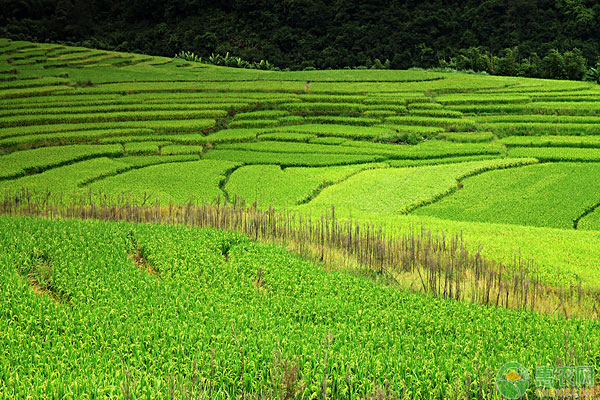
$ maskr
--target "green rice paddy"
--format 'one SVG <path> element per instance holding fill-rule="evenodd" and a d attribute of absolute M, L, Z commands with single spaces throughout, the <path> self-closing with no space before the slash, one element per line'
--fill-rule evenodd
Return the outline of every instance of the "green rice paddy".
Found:
<path fill-rule="evenodd" d="M 435 236 L 461 236 L 465 247 L 485 258 L 508 264 L 520 257 L 540 283 L 565 293 L 582 288 L 600 294 L 600 86 L 589 83 L 436 72 L 355 70 L 286 72 L 223 68 L 175 59 L 0 39 L 0 189 L 5 196 L 24 190 L 45 194 L 47 203 L 68 201 L 84 196 L 106 207 L 158 203 L 168 212 L 170 205 L 236 201 L 317 219 L 326 214 L 364 224 L 391 237 L 425 229 Z M 398 398 L 501 398 L 489 379 L 502 364 L 516 359 L 533 372 L 536 365 L 577 362 L 600 366 L 600 318 L 551 315 L 440 298 L 396 285 L 392 278 L 351 268 L 308 261 L 275 245 L 260 243 L 238 233 L 186 227 L 4 216 L 0 218 L 0 346 L 0 398 L 62 399 L 95 398 L 365 398 L 387 390 Z M 286 384 L 293 381 L 294 393 L 286 397 Z"/>

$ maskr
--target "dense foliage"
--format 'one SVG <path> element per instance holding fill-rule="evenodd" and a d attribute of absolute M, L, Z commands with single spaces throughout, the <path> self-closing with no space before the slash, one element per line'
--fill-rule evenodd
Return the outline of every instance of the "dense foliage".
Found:
<path fill-rule="evenodd" d="M 563 319 L 403 292 L 394 287 L 342 272 L 327 271 L 278 247 L 260 245 L 239 234 L 178 226 L 0 217 L 0 271 L 2 311 L 0 315 L 0 344 L 9 351 L 0 360 L 0 391 L 10 398 L 149 398 L 158 399 L 191 398 L 262 398 L 365 398 L 380 387 L 394 394 L 394 398 L 477 398 L 480 394 L 491 397 L 497 392 L 493 383 L 494 370 L 508 359 L 518 359 L 532 372 L 537 365 L 569 355 L 565 362 L 593 363 L 598 360 L 599 322 L 580 319 Z"/>
<path fill-rule="evenodd" d="M 17 2 L 1 0 L 3 12 L 0 16 L 0 34 L 21 39 L 79 42 L 92 47 L 130 51 L 134 50 L 156 55 L 171 56 L 183 50 L 193 52 L 199 57 L 208 58 L 212 53 L 229 54 L 251 63 L 266 60 L 279 67 L 296 69 L 315 68 L 368 67 L 402 69 L 415 66 L 424 67 L 442 66 L 505 75 L 582 79 L 590 67 L 594 67 L 600 52 L 600 44 L 596 39 L 600 34 L 600 4 L 592 0 L 511 0 L 459 1 L 455 0 L 397 1 L 384 2 L 372 0 L 326 2 L 313 0 L 292 1 L 256 0 L 249 1 L 171 0 L 164 1 L 82 0 L 26 0 Z M 596 79 L 598 74 L 595 68 L 589 78 Z"/>

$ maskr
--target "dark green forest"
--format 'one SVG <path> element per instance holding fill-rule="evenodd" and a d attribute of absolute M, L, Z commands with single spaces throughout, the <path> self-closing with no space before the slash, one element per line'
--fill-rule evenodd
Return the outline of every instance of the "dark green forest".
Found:
<path fill-rule="evenodd" d="M 112 50 L 140 52 L 155 55 L 172 56 L 183 49 L 201 56 L 229 53 L 249 61 L 265 60 L 282 69 L 375 68 L 405 69 L 412 67 L 435 68 L 439 67 L 495 74 L 564 79 L 581 79 L 596 66 L 600 51 L 600 2 L 593 0 L 404 0 L 362 0 L 353 1 L 293 0 L 31 0 L 1 0 L 0 35 L 16 39 L 59 42 Z"/>

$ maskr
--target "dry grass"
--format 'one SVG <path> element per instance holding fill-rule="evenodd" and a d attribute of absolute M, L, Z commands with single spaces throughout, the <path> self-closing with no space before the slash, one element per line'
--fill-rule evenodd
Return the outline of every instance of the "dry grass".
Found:
<path fill-rule="evenodd" d="M 398 237 L 388 236 L 380 226 L 359 224 L 353 221 L 335 219 L 335 208 L 328 214 L 316 219 L 297 213 L 277 212 L 271 208 L 263 210 L 254 205 L 249 206 L 237 201 L 198 205 L 193 204 L 181 205 L 138 205 L 123 198 L 118 206 L 94 203 L 92 194 L 64 202 L 50 202 L 48 193 L 34 193 L 24 190 L 6 194 L 0 204 L 0 213 L 8 215 L 28 215 L 52 218 L 72 218 L 188 225 L 201 228 L 208 227 L 241 232 L 254 239 L 280 244 L 297 253 L 328 268 L 357 271 L 395 284 L 402 288 L 443 298 L 514 309 L 537 311 L 552 315 L 568 317 L 600 318 L 600 311 L 596 305 L 600 299 L 600 291 L 578 287 L 563 288 L 551 287 L 540 281 L 530 272 L 535 264 L 516 258 L 508 265 L 485 258 L 480 251 L 470 252 L 459 234 L 449 237 L 435 236 L 428 230 L 405 230 L 410 232 Z M 138 246 L 138 251 L 132 255 L 132 260 L 141 268 L 156 274 Z M 260 291 L 262 277 L 258 270 L 256 286 Z M 227 262 L 228 248 L 222 248 L 222 253 Z"/>

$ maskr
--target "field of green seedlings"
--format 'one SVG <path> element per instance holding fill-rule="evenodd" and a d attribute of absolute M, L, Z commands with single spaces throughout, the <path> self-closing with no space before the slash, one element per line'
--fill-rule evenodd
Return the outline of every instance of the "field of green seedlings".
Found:
<path fill-rule="evenodd" d="M 51 221 L 27 218 L 0 219 L 0 276 L 3 282 L 0 339 L 10 356 L 0 358 L 0 391 L 8 398 L 122 398 L 125 392 L 134 398 L 185 398 L 202 395 L 206 398 L 251 398 L 258 393 L 275 398 L 296 397 L 364 398 L 380 389 L 408 398 L 463 398 L 491 388 L 490 377 L 506 359 L 518 359 L 529 368 L 562 356 L 565 347 L 578 354 L 580 362 L 599 362 L 600 336 L 588 334 L 600 329 L 598 321 L 567 320 L 407 293 L 348 273 L 326 271 L 277 247 L 257 244 L 242 235 L 209 230 L 109 222 Z"/>
<path fill-rule="evenodd" d="M 0 191 L 6 205 L 20 192 L 16 206 L 28 211 L 34 199 L 44 206 L 88 199 L 92 207 L 154 206 L 171 214 L 175 205 L 241 202 L 300 216 L 294 223 L 334 216 L 390 238 L 424 230 L 447 239 L 456 235 L 468 250 L 502 265 L 522 265 L 537 283 L 561 295 L 588 289 L 584 303 L 597 313 L 566 320 L 567 307 L 557 302 L 549 316 L 443 299 L 418 276 L 402 286 L 407 273 L 368 275 L 330 265 L 311 264 L 274 246 L 257 243 L 240 234 L 179 227 L 1 217 L 0 260 L 3 287 L 0 344 L 9 351 L 0 359 L 0 397 L 32 398 L 239 398 L 241 393 L 260 398 L 363 398 L 379 391 L 393 391 L 398 398 L 466 398 L 500 398 L 488 379 L 504 362 L 518 360 L 530 369 L 539 363 L 559 363 L 567 352 L 599 367 L 600 252 L 600 86 L 592 83 L 408 70 L 272 71 L 226 68 L 178 59 L 0 39 Z M 500 274 L 497 285 L 524 285 L 526 303 L 530 282 L 520 269 Z M 357 261 L 338 254 L 338 265 L 354 265 Z M 297 391 L 285 397 L 287 383 Z"/>

